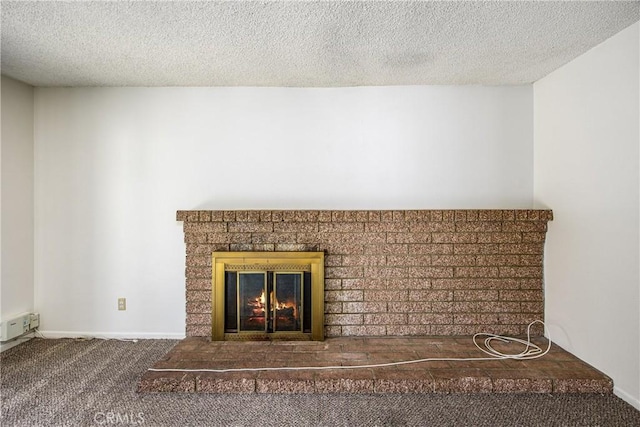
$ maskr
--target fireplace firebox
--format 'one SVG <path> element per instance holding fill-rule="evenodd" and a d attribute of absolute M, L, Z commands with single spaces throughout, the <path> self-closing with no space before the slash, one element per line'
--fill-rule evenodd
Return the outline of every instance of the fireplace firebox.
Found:
<path fill-rule="evenodd" d="M 212 262 L 213 267 L 212 300 L 212 340 L 249 340 L 282 339 L 298 340 L 303 339 L 322 340 L 324 336 L 324 252 L 214 252 Z"/>

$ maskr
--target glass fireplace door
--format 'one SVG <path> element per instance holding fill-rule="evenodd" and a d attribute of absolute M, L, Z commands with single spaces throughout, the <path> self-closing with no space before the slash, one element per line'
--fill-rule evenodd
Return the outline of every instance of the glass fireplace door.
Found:
<path fill-rule="evenodd" d="M 274 272 L 274 288 L 275 300 L 273 306 L 273 332 L 286 331 L 301 331 L 302 321 L 301 323 L 303 307 L 302 305 L 303 279 L 303 273 L 297 272 L 293 273 L 283 272 Z"/>
<path fill-rule="evenodd" d="M 298 340 L 324 340 L 324 252 L 212 252 L 212 340 L 266 340 L 275 339 Z"/>
<path fill-rule="evenodd" d="M 301 272 L 252 271 L 248 272 L 229 272 L 225 273 L 226 283 L 225 298 L 226 302 L 225 317 L 225 332 L 258 332 L 263 333 L 286 332 L 310 332 L 309 327 L 303 328 L 307 318 L 304 313 L 311 310 L 308 299 L 304 299 L 305 289 L 305 284 L 308 274 Z"/>
<path fill-rule="evenodd" d="M 269 302 L 266 296 L 267 292 L 267 276 L 266 272 L 239 272 L 237 276 L 238 316 L 238 323 L 240 331 L 255 331 L 266 332 L 267 328 L 267 315 L 269 311 Z"/>

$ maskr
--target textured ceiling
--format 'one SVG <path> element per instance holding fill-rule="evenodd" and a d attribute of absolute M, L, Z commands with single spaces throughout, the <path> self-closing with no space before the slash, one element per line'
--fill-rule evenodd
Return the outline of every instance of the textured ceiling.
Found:
<path fill-rule="evenodd" d="M 640 1 L 570 2 L 445 2 L 411 1 L 400 2 L 360 1 L 217 2 L 205 1 L 173 2 L 125 1 L 17 2 L 2 0 L 1 61 L 2 73 L 36 86 L 347 86 L 372 85 L 474 84 L 495 85 L 532 83 L 640 19 Z"/>

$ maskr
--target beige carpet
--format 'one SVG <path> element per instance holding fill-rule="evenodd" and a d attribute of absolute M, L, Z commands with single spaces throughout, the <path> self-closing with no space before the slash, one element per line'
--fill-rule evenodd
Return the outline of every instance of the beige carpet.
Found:
<path fill-rule="evenodd" d="M 98 340 L 87 341 L 34 339 L 0 354 L 1 392 L 1 426 L 95 426 L 124 425 L 173 426 L 403 426 L 625 426 L 640 425 L 640 412 L 613 395 L 584 394 L 538 395 L 480 394 L 285 395 L 148 394 L 135 393 L 137 382 L 146 369 L 168 352 L 178 341 L 162 340 L 143 340 L 136 343 Z"/>

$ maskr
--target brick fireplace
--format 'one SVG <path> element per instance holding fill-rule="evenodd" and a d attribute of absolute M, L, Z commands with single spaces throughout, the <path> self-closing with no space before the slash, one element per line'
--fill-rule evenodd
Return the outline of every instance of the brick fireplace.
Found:
<path fill-rule="evenodd" d="M 531 321 L 543 318 L 543 258 L 547 224 L 552 218 L 551 210 L 453 210 L 331 211 L 268 210 L 254 211 L 200 211 L 177 211 L 177 220 L 183 222 L 186 248 L 186 335 L 190 337 L 210 337 L 212 333 L 212 253 L 217 252 L 325 252 L 324 333 L 326 337 L 404 335 L 468 335 L 480 331 L 514 335 L 523 334 Z"/>
<path fill-rule="evenodd" d="M 525 333 L 529 323 L 544 316 L 543 258 L 547 224 L 553 218 L 550 210 L 410 210 L 401 211 L 178 211 L 177 219 L 184 222 L 186 257 L 187 336 L 140 378 L 139 392 L 249 393 L 612 393 L 612 380 L 554 344 L 542 360 L 485 361 L 470 335 L 479 332 L 518 335 Z M 313 252 L 324 259 L 324 276 L 323 315 L 325 340 L 247 341 L 212 340 L 213 330 L 220 334 L 262 331 L 306 333 L 304 315 L 292 315 L 289 293 L 278 297 L 278 285 L 294 292 L 304 287 L 307 261 L 279 268 L 280 257 Z M 221 328 L 212 306 L 221 302 L 221 290 L 212 302 L 212 289 L 224 274 L 224 283 L 237 283 L 237 294 L 242 293 L 241 274 L 250 274 L 245 278 L 249 292 L 259 282 L 251 297 L 233 301 L 257 301 L 258 290 L 265 289 L 264 312 L 270 312 L 276 323 L 270 323 L 259 304 L 247 312 L 248 323 L 242 327 L 242 316 Z M 420 361 L 415 358 L 482 358 L 461 364 Z M 497 349 L 513 355 L 522 349 L 498 342 Z M 531 342 L 543 348 L 550 343 L 544 337 L 534 336 Z M 268 303 L 269 281 L 273 282 L 273 311 Z M 218 258 L 230 258 L 224 268 L 219 266 Z M 300 301 L 309 293 L 300 290 Z M 541 336 L 540 327 L 531 332 Z M 290 322 L 302 318 L 302 325 Z M 277 313 L 282 301 L 284 312 Z"/>

